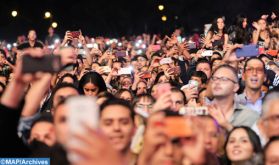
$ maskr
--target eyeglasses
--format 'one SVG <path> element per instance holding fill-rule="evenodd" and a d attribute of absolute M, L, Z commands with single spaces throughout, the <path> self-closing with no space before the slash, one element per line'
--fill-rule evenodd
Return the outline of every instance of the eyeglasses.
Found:
<path fill-rule="evenodd" d="M 226 82 L 230 81 L 234 83 L 235 85 L 237 82 L 229 78 L 225 77 L 220 77 L 212 76 L 211 79 L 213 82 L 219 81 L 222 82 Z"/>
<path fill-rule="evenodd" d="M 267 117 L 263 120 L 268 120 L 275 123 L 275 122 L 279 122 L 279 115 L 274 115 Z"/>
<path fill-rule="evenodd" d="M 150 109 L 154 106 L 151 104 L 147 105 L 141 104 L 137 104 L 136 107 L 142 109 L 145 107 L 148 109 Z"/>
<path fill-rule="evenodd" d="M 245 72 L 249 73 L 253 73 L 255 70 L 256 73 L 263 74 L 264 72 L 264 68 L 258 68 L 248 67 L 250 68 L 246 68 L 245 71 Z"/>

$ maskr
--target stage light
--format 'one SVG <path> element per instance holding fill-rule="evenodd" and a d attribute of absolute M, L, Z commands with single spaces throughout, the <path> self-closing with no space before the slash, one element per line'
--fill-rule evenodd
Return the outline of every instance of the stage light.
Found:
<path fill-rule="evenodd" d="M 166 20 L 167 22 L 167 17 L 165 16 L 163 16 L 162 15 L 161 20 L 165 22 Z"/>
<path fill-rule="evenodd" d="M 11 12 L 11 15 L 14 17 L 16 17 L 18 13 L 17 14 L 17 10 L 16 12 L 15 10 Z"/>
<path fill-rule="evenodd" d="M 164 5 L 159 5 L 158 8 L 160 11 L 164 10 Z"/>
<path fill-rule="evenodd" d="M 46 12 L 45 13 L 45 18 L 50 18 L 51 17 L 51 13 L 48 11 Z"/>
<path fill-rule="evenodd" d="M 50 25 L 54 28 L 57 28 L 58 25 L 57 22 L 54 22 Z"/>

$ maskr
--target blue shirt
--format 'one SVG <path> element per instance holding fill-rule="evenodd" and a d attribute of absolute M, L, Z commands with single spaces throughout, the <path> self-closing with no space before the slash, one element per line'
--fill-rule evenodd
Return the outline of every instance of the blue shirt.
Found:
<path fill-rule="evenodd" d="M 236 101 L 240 104 L 244 105 L 250 109 L 259 113 L 260 115 L 262 112 L 262 100 L 265 95 L 264 91 L 263 93 L 262 91 L 261 96 L 257 99 L 255 103 L 253 103 L 246 95 L 244 91 L 242 94 L 238 95 Z"/>

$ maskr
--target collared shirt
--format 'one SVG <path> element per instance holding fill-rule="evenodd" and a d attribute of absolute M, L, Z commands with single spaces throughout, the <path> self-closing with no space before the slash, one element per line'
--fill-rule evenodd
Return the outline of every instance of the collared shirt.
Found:
<path fill-rule="evenodd" d="M 256 112 L 252 110 L 247 107 L 236 102 L 234 104 L 234 111 L 232 115 L 229 120 L 230 123 L 234 126 L 243 126 L 252 127 L 254 123 L 258 120 L 259 116 L 260 115 Z"/>
<path fill-rule="evenodd" d="M 244 91 L 243 93 L 237 96 L 236 101 L 237 102 L 240 104 L 244 105 L 250 109 L 257 112 L 259 114 L 261 114 L 262 110 L 262 100 L 265 95 L 265 94 L 266 93 L 262 92 L 260 97 L 257 99 L 255 103 L 253 103 L 246 95 Z"/>

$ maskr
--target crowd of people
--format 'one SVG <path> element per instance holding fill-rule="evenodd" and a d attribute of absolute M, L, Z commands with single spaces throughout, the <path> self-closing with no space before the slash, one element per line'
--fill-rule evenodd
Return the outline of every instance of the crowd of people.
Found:
<path fill-rule="evenodd" d="M 91 164 L 110 165 L 123 165 L 127 164 L 148 165 L 208 164 L 221 165 L 279 165 L 279 159 L 279 52 L 279 20 L 274 12 L 269 15 L 263 15 L 253 22 L 244 15 L 238 15 L 234 25 L 226 26 L 224 17 L 218 17 L 213 21 L 210 29 L 202 35 L 196 34 L 185 36 L 182 29 L 176 29 L 168 36 L 144 34 L 136 36 L 113 38 L 83 36 L 82 31 L 67 31 L 61 40 L 50 26 L 45 42 L 38 41 L 35 30 L 29 30 L 27 38 L 19 36 L 17 42 L 9 47 L 2 41 L 0 52 L 0 126 L 2 130 L 0 143 L 1 157 L 49 157 L 52 164 L 64 164 L 87 165 Z M 58 72 L 42 70 L 44 66 L 35 68 L 39 65 L 28 66 L 23 62 L 26 56 L 37 59 L 53 56 L 59 57 L 62 66 Z M 256 45 L 259 54 L 250 57 L 239 57 L 236 52 L 247 45 Z M 27 67 L 33 71 L 26 71 Z M 50 60 L 49 67 L 53 65 Z"/>

